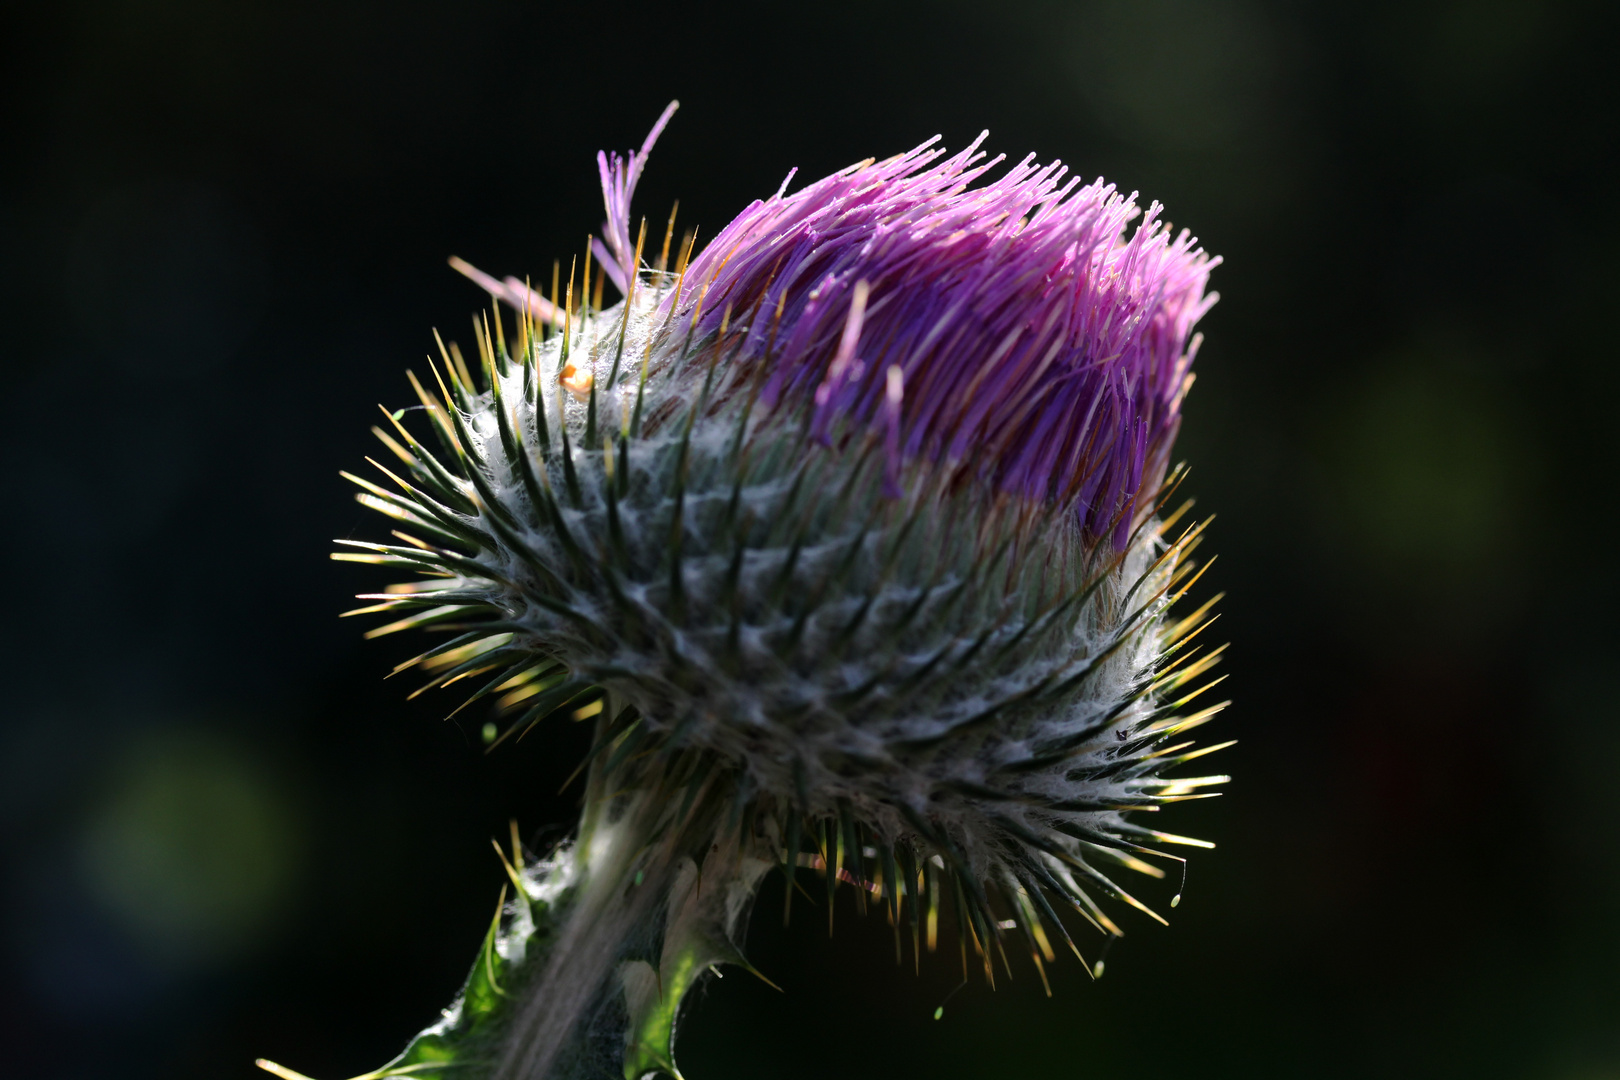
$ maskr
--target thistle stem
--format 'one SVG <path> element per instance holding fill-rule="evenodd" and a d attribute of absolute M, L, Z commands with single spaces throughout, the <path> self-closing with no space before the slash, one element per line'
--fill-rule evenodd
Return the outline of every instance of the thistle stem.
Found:
<path fill-rule="evenodd" d="M 655 938 L 655 921 L 673 880 L 674 853 L 665 845 L 652 843 L 653 832 L 666 809 L 641 793 L 616 821 L 598 824 L 576 849 L 580 875 L 568 912 L 536 978 L 517 1004 L 493 1077 L 497 1080 L 551 1080 L 564 1054 L 578 1046 L 610 982 L 627 953 Z"/>
<path fill-rule="evenodd" d="M 732 942 L 765 872 L 775 863 L 774 837 L 758 838 L 732 813 L 734 777 L 702 754 L 669 768 L 653 767 L 626 784 L 623 767 L 613 767 L 618 754 L 608 749 L 591 760 L 578 839 L 566 853 L 567 893 L 542 953 L 526 957 L 522 965 L 531 975 L 505 1008 L 488 1075 L 493 1080 L 563 1080 L 586 1072 L 599 1076 L 604 1057 L 622 1055 L 622 1075 L 631 1080 L 658 1073 L 679 1076 L 673 1057 L 675 1026 L 684 995 L 717 963 L 748 965 Z M 611 709 L 602 710 L 597 737 L 615 743 L 630 739 L 634 724 L 616 739 L 608 735 Z"/>

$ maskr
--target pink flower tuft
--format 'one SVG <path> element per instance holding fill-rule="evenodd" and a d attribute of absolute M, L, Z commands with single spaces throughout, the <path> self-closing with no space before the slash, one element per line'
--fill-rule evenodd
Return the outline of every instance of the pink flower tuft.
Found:
<path fill-rule="evenodd" d="M 880 163 L 862 162 L 785 196 L 781 193 L 749 206 L 691 261 L 683 291 L 664 300 L 677 319 L 675 340 L 717 332 L 724 309 L 771 313 L 784 302 L 764 402 L 805 401 L 813 410 L 813 430 L 824 439 L 852 425 L 874 425 L 906 455 L 975 466 L 1006 491 L 1074 506 L 1094 535 L 1109 532 L 1122 544 L 1134 516 L 1137 493 L 1156 485 L 1165 470 L 1198 342 L 1191 329 L 1218 297 L 1205 289 L 1215 264 L 1185 231 L 1171 238 L 1156 202 L 1145 212 L 1100 179 L 1083 187 L 1059 162 L 1040 167 L 1027 158 L 995 180 L 972 186 L 1004 159 L 982 160 L 981 137 L 950 158 L 929 143 Z M 611 248 L 628 244 L 628 203 L 603 166 Z M 762 343 L 771 319 L 762 317 L 750 333 Z M 764 363 L 763 343 L 739 353 Z"/>

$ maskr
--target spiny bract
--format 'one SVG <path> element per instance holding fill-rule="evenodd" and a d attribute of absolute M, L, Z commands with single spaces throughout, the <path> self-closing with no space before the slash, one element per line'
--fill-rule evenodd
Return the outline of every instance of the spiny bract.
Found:
<path fill-rule="evenodd" d="M 1051 902 L 1058 898 L 1110 937 L 1121 933 L 1093 894 L 1148 910 L 1114 880 L 1121 867 L 1162 878 L 1156 843 L 1208 846 L 1132 820 L 1227 778 L 1165 774 L 1208 751 L 1179 738 L 1222 707 L 1186 712 L 1221 650 L 1198 651 L 1210 604 L 1176 621 L 1165 614 L 1199 576 L 1191 555 L 1203 532 L 1165 509 L 1182 473 L 1167 468 L 1214 260 L 1160 222 L 1156 203 L 1132 232 L 1135 199 L 1026 160 L 991 182 L 978 143 L 951 157 L 927 144 L 752 205 L 697 254 L 689 237 L 666 270 L 674 219 L 653 267 L 643 264 L 646 223 L 632 246 L 629 207 L 638 176 L 672 105 L 638 154 L 599 158 L 609 220 L 561 298 L 459 266 L 520 314 L 510 347 L 499 311 L 479 322 L 476 368 L 451 344 L 425 385 L 412 374 L 420 421 L 395 411 L 376 432 L 395 460 L 358 498 L 396 521 L 398 544 L 351 543 L 345 558 L 419 573 L 366 599 L 403 617 L 371 633 L 437 627 L 449 638 L 406 664 L 496 699 L 508 720 L 497 744 L 555 716 L 596 717 L 590 767 L 613 791 L 658 790 L 669 806 L 654 834 L 702 859 L 721 842 L 785 866 L 810 865 L 887 905 L 892 920 L 932 946 L 942 897 L 989 977 L 1006 929 L 1016 926 L 1038 967 L 1068 935 Z M 633 1036 L 624 1074 L 673 1066 L 666 1045 L 637 1054 Z M 601 308 L 604 274 L 626 298 Z M 626 1008 L 637 1023 L 637 983 L 625 976 Z M 728 910 L 719 932 L 734 933 L 742 913 Z M 717 792 L 725 805 L 690 827 Z"/>

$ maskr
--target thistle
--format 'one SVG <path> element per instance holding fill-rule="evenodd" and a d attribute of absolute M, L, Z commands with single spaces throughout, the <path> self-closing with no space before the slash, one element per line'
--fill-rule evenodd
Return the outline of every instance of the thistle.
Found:
<path fill-rule="evenodd" d="M 1165 846 L 1211 847 L 1142 822 L 1228 778 L 1167 775 L 1209 751 L 1182 737 L 1223 708 L 1197 702 L 1222 651 L 1202 648 L 1213 600 L 1179 618 L 1169 614 L 1203 572 L 1192 557 L 1204 533 L 1173 500 L 1185 470 L 1169 465 L 1214 260 L 1128 196 L 1027 158 L 993 179 L 979 140 L 953 156 L 929 143 L 881 162 L 866 160 L 789 194 L 789 179 L 700 247 L 690 234 L 673 248 L 673 214 L 653 260 L 643 219 L 632 237 L 630 199 L 672 103 L 637 153 L 597 157 L 608 215 L 602 233 L 548 290 L 452 262 L 503 304 L 475 321 L 476 357 L 441 341 L 408 410 L 384 411 L 374 478 L 348 475 L 362 503 L 394 520 L 393 543 L 348 543 L 336 558 L 404 573 L 354 613 L 392 616 L 369 637 L 422 627 L 441 639 L 399 667 L 497 704 L 489 750 L 557 724 L 590 723 L 582 815 L 575 839 L 535 861 L 516 840 L 501 855 L 511 878 L 461 997 L 390 1065 L 375 1073 L 524 1078 L 675 1074 L 674 1033 L 684 994 L 716 964 L 748 965 L 738 946 L 759 882 L 774 868 L 788 876 L 787 906 L 814 870 L 830 926 L 839 883 L 893 924 L 896 960 L 934 949 L 951 928 L 962 964 L 991 982 L 1027 961 L 1039 975 L 1066 949 L 1100 977 L 1103 962 L 1081 931 L 1117 938 L 1121 905 L 1165 921 L 1121 883 L 1125 870 L 1157 879 L 1186 864 Z M 622 299 L 603 308 L 605 281 Z"/>

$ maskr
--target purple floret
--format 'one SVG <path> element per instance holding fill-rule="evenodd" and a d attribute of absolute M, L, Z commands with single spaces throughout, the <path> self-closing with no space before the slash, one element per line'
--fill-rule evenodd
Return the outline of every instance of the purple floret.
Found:
<path fill-rule="evenodd" d="M 692 260 L 681 295 L 667 299 L 701 338 L 718 330 L 724 309 L 761 312 L 752 332 L 763 340 L 779 297 L 786 296 L 764 402 L 812 401 L 815 430 L 825 438 L 839 421 L 891 428 L 895 385 L 887 369 L 900 368 L 900 442 L 905 456 L 978 463 L 1005 490 L 1074 506 L 1092 533 L 1113 532 L 1120 543 L 1130 527 L 1138 491 L 1164 474 L 1199 341 L 1191 329 L 1217 298 L 1205 286 L 1215 264 L 1185 231 L 1172 239 L 1154 202 L 1128 237 L 1137 205 L 1100 180 L 1082 187 L 1059 163 L 1038 167 L 1028 157 L 997 180 L 970 187 L 1004 159 L 982 160 L 981 138 L 950 158 L 929 143 L 880 163 L 860 163 L 784 197 L 781 193 L 749 206 Z M 870 290 L 863 311 L 851 302 L 860 281 Z M 627 243 L 628 224 L 610 217 L 610 231 Z M 610 192 L 610 215 L 627 207 L 620 190 Z"/>
<path fill-rule="evenodd" d="M 762 362 L 776 304 L 786 294 L 763 402 L 804 401 L 813 407 L 813 428 L 824 440 L 853 426 L 872 426 L 908 460 L 920 457 L 977 467 L 1005 491 L 1073 506 L 1093 535 L 1109 532 L 1122 544 L 1137 513 L 1137 493 L 1156 486 L 1168 463 L 1200 338 L 1191 329 L 1218 298 L 1205 287 L 1215 264 L 1186 230 L 1172 238 L 1155 201 L 1146 212 L 1101 179 L 1083 186 L 1062 164 L 1036 165 L 1029 156 L 997 179 L 972 187 L 1004 159 L 983 160 L 983 136 L 949 158 L 930 142 L 880 163 L 862 162 L 786 196 L 782 191 L 745 209 L 692 259 L 682 290 L 665 298 L 676 317 L 674 340 L 700 340 L 718 330 L 725 313 L 759 312 L 741 355 Z M 638 154 L 599 158 L 608 217 L 599 254 L 617 283 L 629 261 L 629 201 L 647 153 L 672 112 L 668 109 Z"/>

